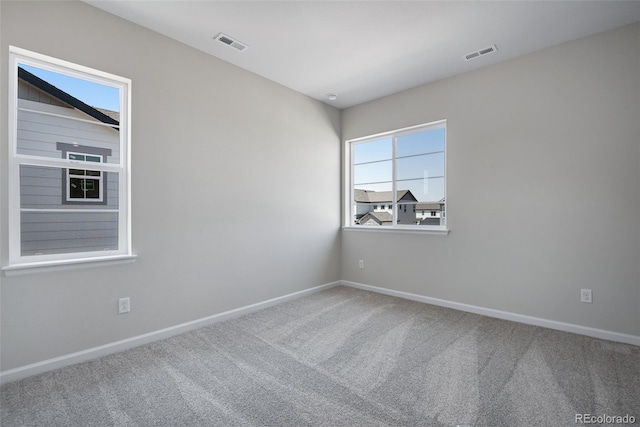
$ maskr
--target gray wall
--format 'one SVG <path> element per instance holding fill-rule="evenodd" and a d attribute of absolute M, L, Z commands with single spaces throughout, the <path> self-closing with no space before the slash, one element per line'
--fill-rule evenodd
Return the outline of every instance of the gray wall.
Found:
<path fill-rule="evenodd" d="M 130 78 L 132 82 L 132 182 L 133 248 L 139 259 L 133 264 L 1 278 L 1 370 L 6 370 L 165 328 L 340 279 L 339 149 L 340 111 L 145 29 L 78 2 L 0 2 L 1 23 L 1 130 L 7 127 L 7 61 L 9 44 Z M 7 132 L 1 133 L 1 181 L 6 184 Z M 1 199 L 2 236 L 7 236 L 7 196 L 4 184 Z M 130 296 L 132 311 L 125 315 L 117 315 L 117 299 Z M 2 238 L 1 265 L 8 263 L 7 242 Z"/>
<path fill-rule="evenodd" d="M 448 119 L 448 174 L 447 217 L 451 232 L 448 236 L 389 234 L 344 231 L 342 237 L 342 279 L 436 298 L 628 334 L 640 335 L 640 26 L 636 24 L 533 53 L 520 58 L 403 92 L 343 111 L 343 140 L 440 119 Z M 579 303 L 580 288 L 593 289 L 593 304 Z M 365 259 L 365 270 L 358 269 L 358 259 Z"/>

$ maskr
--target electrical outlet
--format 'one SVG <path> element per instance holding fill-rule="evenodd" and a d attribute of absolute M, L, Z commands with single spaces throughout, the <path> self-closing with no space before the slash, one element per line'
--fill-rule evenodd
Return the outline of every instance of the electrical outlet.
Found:
<path fill-rule="evenodd" d="M 118 304 L 118 313 L 121 314 L 128 313 L 130 310 L 130 301 L 129 297 L 125 297 L 127 298 L 123 298 L 119 299 Z"/>
<path fill-rule="evenodd" d="M 359 260 L 358 264 L 359 268 L 359 269 L 363 269 L 365 268 L 364 265 L 364 260 Z"/>
<path fill-rule="evenodd" d="M 581 302 L 584 303 L 592 303 L 592 290 L 590 289 L 581 289 Z"/>

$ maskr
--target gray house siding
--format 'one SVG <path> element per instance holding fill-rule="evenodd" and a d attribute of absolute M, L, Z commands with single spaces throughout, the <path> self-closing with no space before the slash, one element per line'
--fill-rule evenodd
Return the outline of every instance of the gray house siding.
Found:
<path fill-rule="evenodd" d="M 403 225 L 416 225 L 416 209 L 415 209 L 417 201 L 416 199 L 410 191 L 408 191 L 398 200 L 397 211 L 397 223 Z"/>
<path fill-rule="evenodd" d="M 118 212 L 109 213 L 101 212 L 89 213 L 63 212 L 22 212 L 21 217 L 22 228 L 21 233 L 21 255 L 26 256 L 53 253 L 62 253 L 100 251 L 108 249 L 112 250 L 118 248 Z"/>
<path fill-rule="evenodd" d="M 18 98 L 21 99 L 33 101 L 44 104 L 48 104 L 60 106 L 66 106 L 63 102 L 41 90 L 23 80 L 19 80 L 18 85 Z"/>
<path fill-rule="evenodd" d="M 31 110 L 36 110 L 67 117 L 52 116 L 40 114 L 30 111 L 18 111 L 17 143 L 18 154 L 31 155 L 43 157 L 61 158 L 61 153 L 57 148 L 58 143 L 78 143 L 81 145 L 109 149 L 113 152 L 107 163 L 119 163 L 119 136 L 118 131 L 110 127 L 95 123 L 79 121 L 73 119 L 95 120 L 79 111 L 69 108 L 23 100 L 19 100 L 19 107 Z"/>

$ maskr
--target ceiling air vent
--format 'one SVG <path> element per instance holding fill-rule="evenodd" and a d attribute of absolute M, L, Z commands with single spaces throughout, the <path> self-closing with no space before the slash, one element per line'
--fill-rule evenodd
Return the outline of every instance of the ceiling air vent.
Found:
<path fill-rule="evenodd" d="M 465 60 L 469 60 L 477 58 L 494 52 L 498 50 L 497 49 L 496 45 L 493 45 L 464 55 Z"/>
<path fill-rule="evenodd" d="M 219 35 L 215 37 L 216 40 L 241 52 L 248 48 L 248 46 L 222 33 L 219 34 Z"/>

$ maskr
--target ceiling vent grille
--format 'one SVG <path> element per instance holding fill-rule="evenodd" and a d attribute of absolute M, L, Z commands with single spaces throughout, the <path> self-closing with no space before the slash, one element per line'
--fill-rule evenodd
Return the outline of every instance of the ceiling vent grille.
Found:
<path fill-rule="evenodd" d="M 465 60 L 470 60 L 489 54 L 497 51 L 497 48 L 495 44 L 488 47 L 464 55 Z"/>
<path fill-rule="evenodd" d="M 249 47 L 248 46 L 222 33 L 219 34 L 219 35 L 215 37 L 216 40 L 241 52 L 247 49 Z"/>

